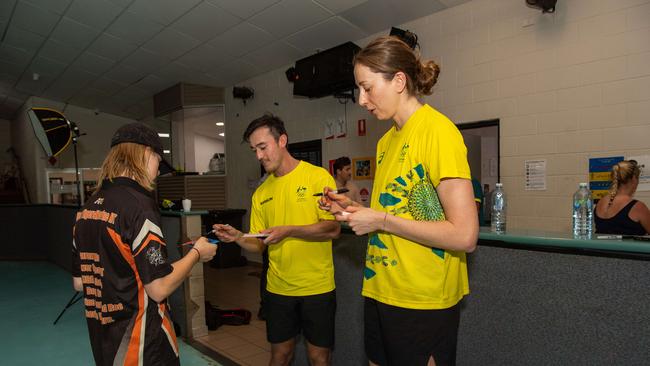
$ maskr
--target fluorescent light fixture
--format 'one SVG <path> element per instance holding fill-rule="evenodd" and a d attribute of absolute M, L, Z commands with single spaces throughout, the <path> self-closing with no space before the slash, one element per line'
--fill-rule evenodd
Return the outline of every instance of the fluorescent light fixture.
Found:
<path fill-rule="evenodd" d="M 219 126 L 224 126 L 225 125 L 224 122 L 216 122 L 216 125 Z"/>
<path fill-rule="evenodd" d="M 225 133 L 223 132 L 218 134 L 221 136 L 225 136 Z"/>
<path fill-rule="evenodd" d="M 158 133 L 158 135 L 159 137 L 168 138 L 170 137 L 170 134 L 168 133 Z"/>
<path fill-rule="evenodd" d="M 170 150 L 163 150 L 163 153 L 166 154 L 170 154 Z"/>

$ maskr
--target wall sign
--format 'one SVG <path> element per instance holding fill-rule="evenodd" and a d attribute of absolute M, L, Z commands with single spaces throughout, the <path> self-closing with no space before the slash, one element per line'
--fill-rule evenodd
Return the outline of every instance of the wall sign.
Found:
<path fill-rule="evenodd" d="M 366 134 L 366 120 L 364 119 L 359 119 L 358 122 L 358 136 L 365 136 Z"/>
<path fill-rule="evenodd" d="M 609 187 L 611 183 L 611 172 L 612 166 L 625 159 L 623 156 L 614 157 L 594 158 L 589 159 L 589 187 L 592 193 L 592 199 L 599 199 L 607 195 Z"/>
<path fill-rule="evenodd" d="M 525 190 L 529 191 L 532 190 L 546 190 L 546 159 L 540 160 L 525 160 Z"/>

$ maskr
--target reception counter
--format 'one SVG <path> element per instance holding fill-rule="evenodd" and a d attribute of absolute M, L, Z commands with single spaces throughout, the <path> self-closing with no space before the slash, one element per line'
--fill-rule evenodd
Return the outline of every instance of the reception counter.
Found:
<path fill-rule="evenodd" d="M 498 236 L 482 228 L 477 250 L 468 256 L 470 294 L 463 300 L 457 359 L 457 365 L 647 365 L 650 355 L 650 242 L 627 240 L 575 240 L 566 234 L 523 230 Z M 355 235 L 345 229 L 340 238 L 334 241 L 333 248 L 337 293 L 336 344 L 333 356 L 333 365 L 367 365 L 363 345 L 363 299 L 360 295 L 367 237 Z M 303 349 L 297 349 L 295 365 L 307 365 Z"/>
<path fill-rule="evenodd" d="M 478 249 L 467 257 L 471 292 L 464 302 L 459 333 L 458 365 L 540 365 L 559 364 L 610 365 L 614 364 L 646 365 L 650 357 L 650 258 L 650 242 L 630 240 L 574 240 L 569 234 L 516 230 L 503 235 L 494 234 L 482 228 Z"/>

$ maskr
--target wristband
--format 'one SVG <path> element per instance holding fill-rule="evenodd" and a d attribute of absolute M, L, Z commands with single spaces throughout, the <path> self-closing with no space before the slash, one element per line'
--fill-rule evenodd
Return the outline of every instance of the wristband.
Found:
<path fill-rule="evenodd" d="M 198 261 L 200 261 L 201 257 L 201 255 L 198 249 L 194 247 L 192 247 L 191 250 L 196 250 L 196 251 L 199 256 Z"/>

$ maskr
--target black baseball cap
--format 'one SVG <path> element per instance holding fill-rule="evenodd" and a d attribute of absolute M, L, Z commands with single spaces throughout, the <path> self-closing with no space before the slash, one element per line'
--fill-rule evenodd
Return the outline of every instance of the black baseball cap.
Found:
<path fill-rule="evenodd" d="M 149 127 L 141 123 L 131 123 L 122 126 L 116 131 L 111 140 L 111 147 L 126 142 L 135 143 L 151 147 L 161 158 L 161 161 L 159 167 L 159 175 L 164 175 L 175 171 L 171 164 L 164 159 L 162 143 L 156 131 Z"/>

